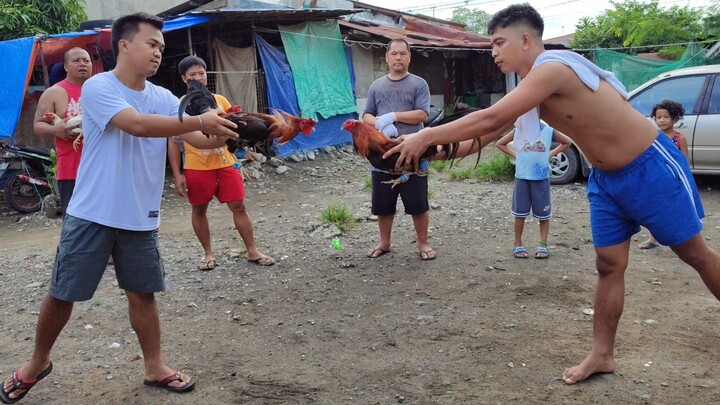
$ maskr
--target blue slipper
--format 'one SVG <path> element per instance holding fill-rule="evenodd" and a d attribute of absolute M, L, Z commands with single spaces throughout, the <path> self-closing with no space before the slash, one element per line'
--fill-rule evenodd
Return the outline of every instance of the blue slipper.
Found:
<path fill-rule="evenodd" d="M 547 259 L 549 256 L 549 250 L 547 247 L 541 246 L 536 249 L 535 254 L 535 258 L 538 259 Z"/>
<path fill-rule="evenodd" d="M 524 246 L 517 246 L 513 249 L 512 255 L 516 258 L 527 259 L 528 257 L 528 253 Z"/>

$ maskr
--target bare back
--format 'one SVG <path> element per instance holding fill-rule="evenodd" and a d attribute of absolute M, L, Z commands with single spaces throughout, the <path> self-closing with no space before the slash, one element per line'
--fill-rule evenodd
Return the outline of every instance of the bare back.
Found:
<path fill-rule="evenodd" d="M 594 166 L 603 170 L 615 170 L 623 167 L 632 161 L 650 146 L 657 136 L 658 131 L 653 124 L 637 111 L 609 84 L 601 79 L 598 91 L 593 91 L 580 80 L 572 69 L 560 63 L 550 63 L 539 66 L 551 68 L 560 84 L 556 91 L 544 100 L 539 106 L 540 116 L 553 127 L 572 138 Z M 531 77 L 532 71 L 527 78 Z"/>

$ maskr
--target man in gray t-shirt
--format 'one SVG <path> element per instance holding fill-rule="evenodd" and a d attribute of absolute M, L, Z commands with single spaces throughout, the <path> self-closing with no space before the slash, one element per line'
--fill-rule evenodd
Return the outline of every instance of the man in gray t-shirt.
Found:
<path fill-rule="evenodd" d="M 389 74 L 376 80 L 369 88 L 365 110 L 362 118 L 365 123 L 372 125 L 387 136 L 393 138 L 398 136 L 417 132 L 423 128 L 423 122 L 427 120 L 430 103 L 430 92 L 425 80 L 408 72 L 410 60 L 410 47 L 404 39 L 393 39 L 388 45 L 386 60 L 390 70 Z M 368 257 L 376 258 L 391 251 L 391 235 L 398 194 L 402 197 L 406 214 L 412 215 L 417 237 L 417 245 L 422 260 L 434 260 L 437 253 L 428 245 L 429 206 L 427 193 L 428 189 L 428 181 L 426 176 L 411 175 L 409 180 L 394 187 L 383 183 L 398 177 L 372 167 L 372 213 L 378 216 L 378 223 L 380 234 L 380 242 L 368 252 Z"/>

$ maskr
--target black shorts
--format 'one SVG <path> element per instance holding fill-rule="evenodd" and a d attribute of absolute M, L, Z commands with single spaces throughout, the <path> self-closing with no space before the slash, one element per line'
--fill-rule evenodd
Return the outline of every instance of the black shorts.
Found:
<path fill-rule="evenodd" d="M 427 176 L 411 175 L 408 181 L 399 184 L 393 188 L 388 184 L 383 184 L 384 181 L 393 180 L 399 177 L 385 173 L 372 171 L 372 214 L 377 215 L 395 215 L 398 195 L 400 195 L 407 215 L 419 215 L 429 211 L 428 192 L 428 180 Z"/>
<path fill-rule="evenodd" d="M 72 179 L 72 180 L 57 180 L 58 194 L 60 199 L 61 205 L 61 210 L 64 216 L 68 206 L 69 202 L 74 190 L 76 180 Z"/>

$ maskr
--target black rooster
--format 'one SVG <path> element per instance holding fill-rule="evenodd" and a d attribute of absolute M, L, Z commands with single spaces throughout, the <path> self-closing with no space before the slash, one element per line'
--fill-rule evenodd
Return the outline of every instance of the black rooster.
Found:
<path fill-rule="evenodd" d="M 270 150 L 270 143 L 272 139 L 277 139 L 282 144 L 292 139 L 302 131 L 307 136 L 313 131 L 316 123 L 314 120 L 297 117 L 282 111 L 277 110 L 270 114 L 242 112 L 239 107 L 233 107 L 224 113 L 223 117 L 237 124 L 238 128 L 234 131 L 240 136 L 237 140 L 227 140 L 228 150 L 232 153 L 246 146 L 255 146 L 259 144 L 264 144 L 266 152 Z M 218 108 L 217 104 L 213 95 L 203 84 L 195 80 L 188 80 L 188 92 L 182 100 L 178 113 L 182 122 L 183 111 L 193 116 Z"/>

